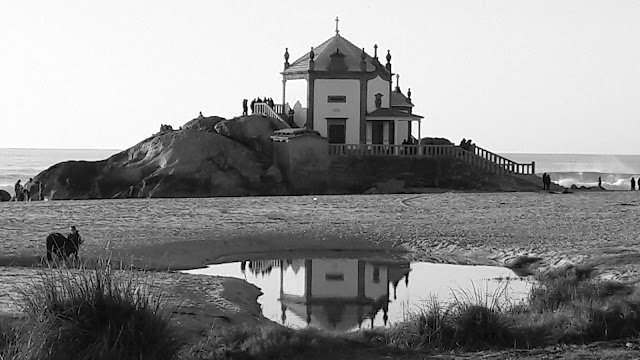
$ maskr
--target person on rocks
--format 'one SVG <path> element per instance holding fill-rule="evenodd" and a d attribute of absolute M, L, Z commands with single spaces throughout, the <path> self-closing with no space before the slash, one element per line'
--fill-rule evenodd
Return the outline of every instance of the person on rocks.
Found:
<path fill-rule="evenodd" d="M 547 173 L 543 173 L 542 178 L 543 186 L 543 190 L 546 190 L 547 188 Z"/>
<path fill-rule="evenodd" d="M 291 126 L 294 126 L 295 122 L 294 121 L 295 110 L 294 112 L 293 108 L 290 108 L 288 112 L 288 116 L 287 120 Z"/>
<path fill-rule="evenodd" d="M 251 109 L 253 115 L 255 112 L 255 107 L 256 99 L 254 98 L 251 103 Z"/>
<path fill-rule="evenodd" d="M 242 103 L 243 108 L 243 112 L 242 114 L 243 116 L 247 116 L 248 114 L 248 101 L 247 99 L 243 99 L 243 105 Z"/>
<path fill-rule="evenodd" d="M 632 177 L 630 181 L 631 186 L 631 190 L 634 191 L 636 186 L 636 182 L 634 178 Z M 639 179 L 639 184 L 640 182 L 640 177 Z"/>

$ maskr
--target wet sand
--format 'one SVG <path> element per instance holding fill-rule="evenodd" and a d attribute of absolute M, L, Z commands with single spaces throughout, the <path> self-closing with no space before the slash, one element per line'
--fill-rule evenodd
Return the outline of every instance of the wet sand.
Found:
<path fill-rule="evenodd" d="M 536 271 L 544 271 L 572 263 L 588 262 L 597 266 L 601 277 L 636 282 L 640 275 L 640 241 L 638 221 L 640 217 L 640 192 L 577 192 L 573 194 L 540 193 L 454 193 L 403 195 L 315 196 L 281 197 L 182 199 L 144 199 L 0 203 L 0 229 L 3 239 L 0 249 L 0 278 L 4 291 L 36 271 L 26 268 L 37 264 L 45 253 L 44 238 L 52 231 L 67 232 L 70 225 L 76 225 L 85 241 L 80 254 L 86 259 L 110 256 L 115 260 L 131 261 L 137 267 L 158 270 L 173 270 L 200 267 L 210 263 L 243 260 L 294 250 L 312 251 L 322 249 L 391 251 L 407 259 L 462 264 L 501 265 L 519 255 L 539 256 L 543 259 Z M 204 285 L 188 275 L 165 271 L 153 275 L 175 292 L 181 294 L 194 293 L 191 301 L 207 305 L 225 321 L 261 321 L 255 303 L 256 293 L 247 283 L 216 278 L 209 280 L 226 289 L 198 299 L 198 292 Z M 226 301 L 237 303 L 243 315 L 237 316 L 222 304 Z M 191 318 L 195 322 L 203 311 L 192 311 Z"/>

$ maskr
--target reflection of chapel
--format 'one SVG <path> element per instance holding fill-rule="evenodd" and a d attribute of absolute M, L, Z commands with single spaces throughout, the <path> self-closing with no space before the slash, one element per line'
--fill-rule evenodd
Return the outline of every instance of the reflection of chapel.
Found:
<path fill-rule="evenodd" d="M 386 64 L 382 65 L 378 57 L 378 45 L 374 46 L 374 57 L 367 54 L 363 48 L 359 48 L 339 34 L 337 18 L 335 35 L 290 64 L 288 50 L 286 50 L 283 77 L 283 106 L 287 111 L 290 105 L 294 110 L 293 120 L 297 126 L 304 126 L 317 131 L 323 136 L 328 138 L 329 143 L 342 144 L 400 144 L 411 137 L 412 129 L 420 129 L 420 122 L 423 117 L 412 113 L 413 106 L 410 89 L 405 96 L 399 87 L 397 74 L 395 90 L 392 86 L 393 78 L 390 50 L 385 56 Z M 288 82 L 306 80 L 306 100 L 307 108 L 303 108 L 300 103 L 291 106 L 287 101 L 286 91 Z"/>
<path fill-rule="evenodd" d="M 303 277 L 304 289 L 300 295 L 288 290 L 297 288 L 296 284 L 289 284 L 283 281 L 283 275 L 285 266 L 281 266 L 280 299 L 282 307 L 283 324 L 285 320 L 285 311 L 288 310 L 306 321 L 307 325 L 329 330 L 346 331 L 362 326 L 365 319 L 369 319 L 373 328 L 373 319 L 382 310 L 384 324 L 386 325 L 389 300 L 389 286 L 393 284 L 395 297 L 395 289 L 402 278 L 407 282 L 410 269 L 408 262 L 402 261 L 366 260 L 341 258 L 343 259 L 300 259 L 287 262 L 286 268 L 290 266 L 296 271 L 304 269 Z"/>

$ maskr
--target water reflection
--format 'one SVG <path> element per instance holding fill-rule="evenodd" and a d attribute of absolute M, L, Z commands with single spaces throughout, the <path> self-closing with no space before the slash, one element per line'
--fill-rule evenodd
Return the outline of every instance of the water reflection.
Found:
<path fill-rule="evenodd" d="M 189 270 L 188 273 L 240 277 L 259 287 L 264 294 L 257 300 L 262 306 L 264 316 L 283 325 L 298 328 L 308 326 L 340 332 L 377 326 L 386 326 L 390 323 L 404 320 L 410 312 L 420 310 L 423 301 L 434 297 L 441 301 L 450 301 L 454 295 L 451 291 L 459 291 L 474 296 L 482 294 L 490 295 L 507 286 L 513 301 L 521 301 L 529 290 L 529 284 L 522 281 L 512 281 L 507 284 L 494 279 L 514 276 L 508 269 L 484 266 L 467 266 L 424 263 L 412 263 L 400 260 L 369 258 L 322 257 L 318 258 L 301 258 L 270 260 L 255 260 L 232 263 L 211 265 L 204 269 Z M 415 281 L 409 283 L 409 274 Z"/>

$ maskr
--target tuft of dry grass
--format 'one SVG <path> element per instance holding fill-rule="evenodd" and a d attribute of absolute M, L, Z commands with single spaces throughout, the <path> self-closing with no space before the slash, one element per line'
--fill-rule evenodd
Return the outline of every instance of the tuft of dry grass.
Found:
<path fill-rule="evenodd" d="M 47 268 L 40 271 L 38 278 L 19 290 L 23 296 L 25 318 L 19 326 L 12 328 L 13 335 L 0 349 L 0 358 L 53 360 L 62 359 L 174 359 L 179 347 L 169 323 L 169 317 L 165 315 L 160 307 L 161 294 L 149 292 L 151 285 L 140 272 L 132 271 L 114 270 L 107 259 L 94 269 L 80 268 Z"/>

